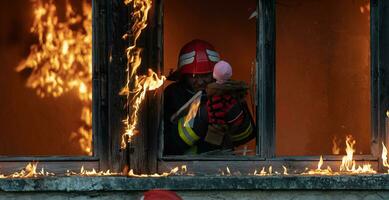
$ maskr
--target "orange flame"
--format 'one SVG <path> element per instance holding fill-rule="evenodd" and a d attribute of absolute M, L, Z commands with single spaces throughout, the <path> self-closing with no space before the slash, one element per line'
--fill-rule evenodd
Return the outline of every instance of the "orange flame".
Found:
<path fill-rule="evenodd" d="M 162 85 L 166 78 L 163 75 L 160 79 L 156 73 L 149 69 L 149 75 L 145 76 L 135 76 L 136 83 L 135 88 L 131 93 L 133 94 L 132 103 L 131 108 L 132 106 L 132 110 L 131 117 L 129 114 L 124 122 L 126 126 L 126 130 L 122 137 L 121 148 L 126 148 L 126 143 L 131 141 L 132 137 L 137 133 L 136 128 L 138 121 L 138 116 L 141 104 L 146 96 L 147 91 L 154 90 L 158 88 Z M 131 92 L 124 90 L 120 93 L 123 95 L 127 95 Z"/>
<path fill-rule="evenodd" d="M 157 173 L 153 174 L 134 174 L 133 170 L 131 169 L 128 174 L 129 177 L 145 178 L 150 177 L 165 177 L 173 175 L 183 175 L 187 173 L 187 170 L 186 165 L 182 165 L 181 168 L 181 173 L 178 166 L 170 170 L 172 171 L 168 172 L 164 172 L 160 174 Z"/>
<path fill-rule="evenodd" d="M 187 127 L 189 122 L 190 121 L 194 118 L 196 117 L 197 112 L 200 105 L 201 100 L 201 96 L 200 96 L 196 98 L 194 102 L 193 101 L 190 107 L 189 111 L 185 118 L 184 122 L 184 126 Z"/>
<path fill-rule="evenodd" d="M 56 174 L 45 171 L 43 167 L 38 173 L 37 171 L 37 167 L 38 163 L 28 163 L 26 167 L 20 171 L 18 172 L 14 172 L 14 173 L 7 176 L 3 175 L 0 175 L 0 178 L 30 178 L 42 176 L 53 176 Z"/>
<path fill-rule="evenodd" d="M 348 172 L 353 173 L 375 173 L 377 172 L 373 169 L 372 168 L 370 163 L 363 164 L 362 166 L 356 166 L 356 163 L 354 159 L 353 161 L 353 154 L 355 151 L 354 144 L 355 146 L 356 142 L 355 139 L 354 141 L 351 135 L 347 136 L 346 137 L 346 156 L 343 156 L 342 161 L 340 168 L 340 171 Z"/>
<path fill-rule="evenodd" d="M 283 165 L 282 165 L 284 172 L 283 170 L 283 175 L 289 175 L 288 172 L 287 167 Z"/>
<path fill-rule="evenodd" d="M 103 171 L 96 171 L 93 167 L 92 170 L 87 170 L 82 166 L 79 173 L 78 173 L 71 171 L 67 171 L 66 175 L 69 176 L 110 176 L 121 175 L 121 173 L 116 173 L 109 171 L 111 170 Z"/>
<path fill-rule="evenodd" d="M 321 155 L 318 163 L 317 167 L 318 168 L 314 170 L 310 170 L 307 172 L 302 174 L 317 175 L 333 175 L 337 173 L 334 173 L 330 167 L 331 166 L 327 166 L 327 169 L 321 169 L 321 168 L 324 163 L 323 158 Z"/>
<path fill-rule="evenodd" d="M 253 174 L 255 176 L 264 176 L 273 175 L 273 169 L 271 165 L 270 167 L 269 165 L 268 170 L 267 172 L 265 167 L 262 167 L 261 171 L 258 173 L 256 169 Z M 287 168 L 284 166 L 282 166 L 284 170 L 283 174 L 286 175 L 288 175 Z"/>
<path fill-rule="evenodd" d="M 346 137 L 346 156 L 343 156 L 342 161 L 340 168 L 340 171 L 351 171 L 355 170 L 355 161 L 353 161 L 353 155 L 355 151 L 354 146 L 356 142 L 352 137 L 353 136 L 349 135 L 347 136 Z"/>
<path fill-rule="evenodd" d="M 77 91 L 78 98 L 83 104 L 81 120 L 84 124 L 77 132 L 72 133 L 71 138 L 79 138 L 80 145 L 83 151 L 89 155 L 92 153 L 91 143 L 92 139 L 91 112 L 92 90 L 92 18 L 91 5 L 84 0 L 82 8 L 83 14 L 76 14 L 68 1 L 66 4 L 66 16 L 64 21 L 60 21 L 57 15 L 57 9 L 55 5 L 52 1 L 45 3 L 40 0 L 36 0 L 33 5 L 34 9 L 34 21 L 30 31 L 37 36 L 39 40 L 39 44 L 33 44 L 30 48 L 30 53 L 26 59 L 19 63 L 16 69 L 19 72 L 26 69 L 31 69 L 32 72 L 27 81 L 26 86 L 35 89 L 38 96 L 42 97 L 58 97 L 69 91 L 73 90 Z M 78 26 L 82 28 L 77 29 L 73 28 Z"/>
<path fill-rule="evenodd" d="M 332 154 L 337 155 L 339 155 L 340 151 L 339 145 L 338 144 L 338 140 L 336 136 L 335 136 L 332 141 L 333 144 L 332 149 Z"/>
<path fill-rule="evenodd" d="M 386 146 L 385 147 L 384 143 L 382 143 L 382 148 L 383 146 L 382 151 L 382 156 L 381 156 L 383 164 L 384 167 L 389 168 L 389 164 L 387 158 L 387 156 L 388 152 Z M 388 172 L 389 174 L 389 170 L 388 168 Z"/>

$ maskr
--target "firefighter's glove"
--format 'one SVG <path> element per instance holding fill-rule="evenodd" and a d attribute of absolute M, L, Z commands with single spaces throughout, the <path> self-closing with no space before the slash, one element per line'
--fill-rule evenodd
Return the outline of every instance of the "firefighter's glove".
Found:
<path fill-rule="evenodd" d="M 227 114 L 230 112 L 231 108 L 236 107 L 237 103 L 238 105 L 238 100 L 229 95 L 212 95 L 207 102 L 208 119 L 210 124 L 225 124 L 229 121 L 226 118 Z"/>
<path fill-rule="evenodd" d="M 205 138 L 205 141 L 214 145 L 221 145 L 225 136 L 225 132 L 226 133 L 228 129 L 228 125 L 222 124 L 209 124 L 208 127 L 207 134 Z"/>

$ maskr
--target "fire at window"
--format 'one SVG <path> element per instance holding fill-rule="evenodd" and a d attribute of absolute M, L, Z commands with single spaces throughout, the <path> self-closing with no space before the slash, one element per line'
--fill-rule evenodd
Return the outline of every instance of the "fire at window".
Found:
<path fill-rule="evenodd" d="M 0 89 L 2 93 L 0 103 L 0 124 L 2 128 L 0 151 L 0 155 L 15 156 L 25 155 L 23 156 L 72 155 L 92 155 L 92 115 L 91 111 L 92 93 L 92 22 L 91 1 L 54 1 L 38 0 L 34 1 L 18 0 L 12 3 L 2 2 L 1 11 L 1 39 L 0 60 L 2 60 Z"/>
<path fill-rule="evenodd" d="M 71 59 L 75 62 L 68 63 L 65 61 L 57 66 L 59 58 L 63 56 L 71 56 L 73 52 L 84 53 L 86 58 L 90 55 L 71 45 L 76 43 L 71 39 L 77 38 L 78 33 L 83 33 L 85 41 L 77 41 L 83 44 L 91 44 L 87 36 L 90 19 L 90 15 L 85 15 L 86 4 L 80 7 L 82 11 L 83 15 L 73 15 L 70 8 L 65 6 L 62 8 L 67 8 L 64 12 L 65 19 L 68 19 L 67 23 L 58 23 L 61 21 L 50 17 L 56 9 L 50 4 L 39 4 L 39 0 L 36 5 L 40 8 L 35 10 L 35 16 L 44 17 L 48 21 L 53 22 L 58 25 L 50 26 L 47 22 L 41 25 L 33 24 L 37 27 L 33 29 L 39 34 L 39 30 L 46 32 L 42 38 L 32 38 L 22 46 L 18 47 L 20 38 L 24 38 L 22 34 L 18 36 L 20 29 L 28 33 L 29 26 L 25 27 L 24 29 L 20 27 L 13 31 L 6 29 L 3 34 L 7 40 L 2 40 L 2 44 L 8 44 L 8 49 L 2 47 L 2 58 L 7 62 L 7 56 L 11 57 L 8 61 L 12 67 L 18 66 L 15 73 L 15 68 L 10 67 L 12 72 L 17 74 L 15 80 L 5 78 L 0 79 L 0 83 L 6 85 L 2 88 L 13 87 L 10 89 L 0 91 L 7 91 L 10 96 L 15 97 L 23 87 L 26 91 L 30 91 L 28 98 L 17 101 L 18 98 L 5 97 L 2 100 L 9 98 L 8 102 L 1 102 L 10 107 L 15 109 L 20 107 L 25 109 L 34 94 L 37 98 L 33 104 L 37 104 L 38 100 L 50 101 L 59 100 L 66 97 L 66 92 L 70 96 L 62 102 L 69 103 L 70 98 L 79 101 L 78 108 L 82 111 L 83 106 L 90 101 L 90 91 L 87 80 L 82 79 L 90 72 L 90 65 L 79 65 L 74 69 L 73 63 L 83 63 L 83 59 L 77 61 L 77 55 Z M 128 82 L 134 81 L 136 87 L 133 91 L 129 85 L 124 86 L 122 94 L 127 95 L 129 102 L 141 102 L 145 91 L 149 89 L 152 90 L 161 86 L 164 79 L 159 77 L 154 73 L 150 71 L 148 75 L 138 76 L 135 75 L 138 67 L 140 66 L 141 58 L 139 53 L 141 50 L 137 48 L 136 43 L 138 37 L 147 24 L 147 9 L 151 1 L 143 0 L 134 1 L 128 0 L 127 4 L 134 3 L 132 17 L 135 22 L 133 28 L 131 37 L 135 35 L 135 38 L 130 38 L 132 46 L 127 49 L 128 61 Z M 332 175 L 361 173 L 372 174 L 377 173 L 377 169 L 373 169 L 371 164 L 367 162 L 362 165 L 357 164 L 353 156 L 357 151 L 356 142 L 351 136 L 347 136 L 344 141 L 340 142 L 344 144 L 344 148 L 340 148 L 336 145 L 334 145 L 332 149 L 344 155 L 337 168 L 326 167 L 326 163 L 321 156 L 316 169 L 302 169 L 298 171 L 289 172 L 287 167 L 283 166 L 279 169 L 274 168 L 269 163 L 265 166 L 253 166 L 252 173 L 246 174 L 252 176 L 261 176 L 282 175 L 287 176 L 293 173 L 304 175 L 318 174 L 323 175 Z M 36 163 L 27 165 L 22 171 L 5 176 L 0 174 L 0 178 L 49 176 L 54 175 L 42 169 L 40 172 Z M 126 174 L 120 174 L 135 177 L 156 177 L 174 175 L 193 175 L 186 166 L 172 168 L 170 172 L 159 174 L 151 174 L 137 175 L 131 170 Z M 137 117 L 136 118 L 137 111 L 131 113 L 126 121 L 127 131 L 124 135 L 125 140 L 135 136 Z M 99 172 L 95 170 L 88 171 L 82 167 L 80 172 L 69 172 L 65 175 L 79 175 L 84 176 L 95 175 L 99 176 L 112 175 L 120 175 L 109 171 L 103 172 Z M 70 84 L 63 84 L 62 77 L 67 75 L 58 72 L 54 75 L 49 73 L 63 67 L 70 72 L 67 73 L 75 73 L 72 78 L 79 78 L 74 82 L 70 81 Z M 387 160 L 387 148 L 382 143 L 382 154 L 380 164 L 385 168 L 389 168 Z M 38 136 L 26 131 L 25 135 L 15 134 L 18 139 L 26 142 L 35 142 L 28 138 L 24 138 L 31 135 Z M 220 170 L 221 174 L 228 176 L 237 174 L 242 175 L 241 173 L 235 172 L 226 166 L 226 168 Z M 21 125 L 29 120 L 34 120 L 32 113 L 22 113 L 28 120 L 16 122 Z M 44 54 L 40 54 L 40 50 L 44 50 L 47 44 L 47 49 L 53 51 L 49 58 Z M 357 8 L 362 15 L 370 9 L 364 4 Z M 81 26 L 82 32 L 67 33 L 71 30 L 77 26 Z M 32 45 L 31 50 L 26 50 L 25 55 L 18 52 Z M 57 107 L 55 114 L 61 116 L 62 120 L 65 118 Z M 50 125 L 47 121 L 38 125 L 46 128 Z M 64 113 L 69 113 L 70 106 L 63 106 L 67 109 L 63 109 Z M 27 83 L 27 88 L 22 84 L 17 87 L 17 79 L 20 83 Z M 302 4 L 285 4 L 285 6 L 297 6 Z M 81 122 L 88 124 L 85 119 L 81 116 Z M 39 74 L 43 74 L 44 79 L 40 76 L 35 77 L 35 73 Z M 42 62 L 42 58 L 48 59 L 51 62 Z M 42 113 L 42 106 L 35 111 Z M 9 120 L 7 125 L 12 125 L 13 120 Z M 48 139 L 44 138 L 46 141 L 41 144 L 47 145 Z M 128 106 L 137 106 L 140 104 L 130 104 Z M 76 119 L 73 114 L 73 119 L 80 120 L 79 115 Z M 10 116 L 11 112 L 8 112 L 8 117 L 12 119 Z M 59 82 L 52 82 L 53 78 Z M 33 60 L 36 55 L 39 59 Z M 44 67 L 38 67 L 41 63 Z M 11 73 L 5 73 L 11 77 Z M 25 62 L 19 62 L 24 59 L 25 57 Z M 49 32 L 56 29 L 56 32 Z M 68 38 L 67 34 L 73 37 Z M 83 25 L 88 23 L 88 27 Z M 46 66 L 48 63 L 53 65 Z M 128 141 L 124 140 L 125 145 Z M 12 15 L 12 12 L 6 14 Z M 40 44 L 35 47 L 34 44 Z M 13 54 L 15 58 L 11 59 Z M 334 143 L 338 144 L 335 139 Z M 27 14 L 24 18 L 28 18 Z M 305 54 L 303 58 L 307 58 Z M 362 56 L 362 60 L 366 57 Z M 13 146 L 9 148 L 15 149 Z M 79 21 L 80 17 L 83 20 Z M 363 72 L 362 75 L 367 75 Z M 34 124 L 29 124 L 28 127 Z M 3 55 L 8 52 L 6 56 Z M 47 120 L 49 118 L 42 118 Z M 13 103 L 15 107 L 12 107 Z"/>
<path fill-rule="evenodd" d="M 343 142 L 347 135 L 353 135 L 356 141 L 357 154 L 370 154 L 370 144 L 372 132 L 371 123 L 370 54 L 370 1 L 362 0 L 346 0 L 342 1 L 328 0 L 313 1 L 305 0 L 297 0 L 289 1 L 279 0 L 276 4 L 276 138 L 276 155 L 281 156 L 299 156 L 340 154 L 339 150 L 346 147 Z"/>

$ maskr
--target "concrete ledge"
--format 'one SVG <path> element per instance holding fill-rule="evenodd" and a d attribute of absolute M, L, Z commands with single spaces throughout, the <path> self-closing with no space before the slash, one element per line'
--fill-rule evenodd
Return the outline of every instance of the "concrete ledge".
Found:
<path fill-rule="evenodd" d="M 35 178 L 13 179 L 0 179 L 0 191 L 9 192 L 59 192 L 63 191 L 68 192 L 108 191 L 141 191 L 158 188 L 163 189 L 192 191 L 195 190 L 382 190 L 389 190 L 389 175 L 359 175 L 325 176 L 297 176 L 293 175 L 285 176 L 266 176 L 262 177 L 252 176 L 175 176 L 156 178 L 140 178 L 118 177 L 53 177 Z"/>

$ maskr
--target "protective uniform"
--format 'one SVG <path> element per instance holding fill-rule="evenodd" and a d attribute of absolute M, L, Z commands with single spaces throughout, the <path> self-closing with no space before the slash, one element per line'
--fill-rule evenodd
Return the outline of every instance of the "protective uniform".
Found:
<path fill-rule="evenodd" d="M 177 81 L 167 86 L 164 92 L 164 154 L 169 155 L 196 154 L 219 149 L 233 148 L 235 146 L 243 144 L 254 138 L 254 124 L 244 101 L 237 101 L 236 98 L 228 98 L 215 96 L 209 99 L 204 91 L 201 97 L 200 105 L 192 126 L 184 126 L 185 115 L 175 121 L 171 121 L 171 116 L 175 113 L 196 94 L 182 80 L 178 79 Z M 178 63 L 178 70 L 174 72 L 175 76 L 190 74 L 196 75 L 201 74 L 208 74 L 213 72 L 214 65 L 220 60 L 219 55 L 215 50 L 213 46 L 206 42 L 201 40 L 193 40 L 185 45 L 180 52 Z M 224 131 L 228 132 L 230 145 L 210 143 L 205 140 L 209 128 L 208 125 L 213 123 L 222 124 L 229 124 Z M 221 120 L 221 117 L 226 117 L 230 120 Z M 214 130 L 210 132 L 217 132 L 221 130 Z M 223 102 L 218 100 L 223 98 Z M 220 125 L 215 128 L 220 128 Z"/>

